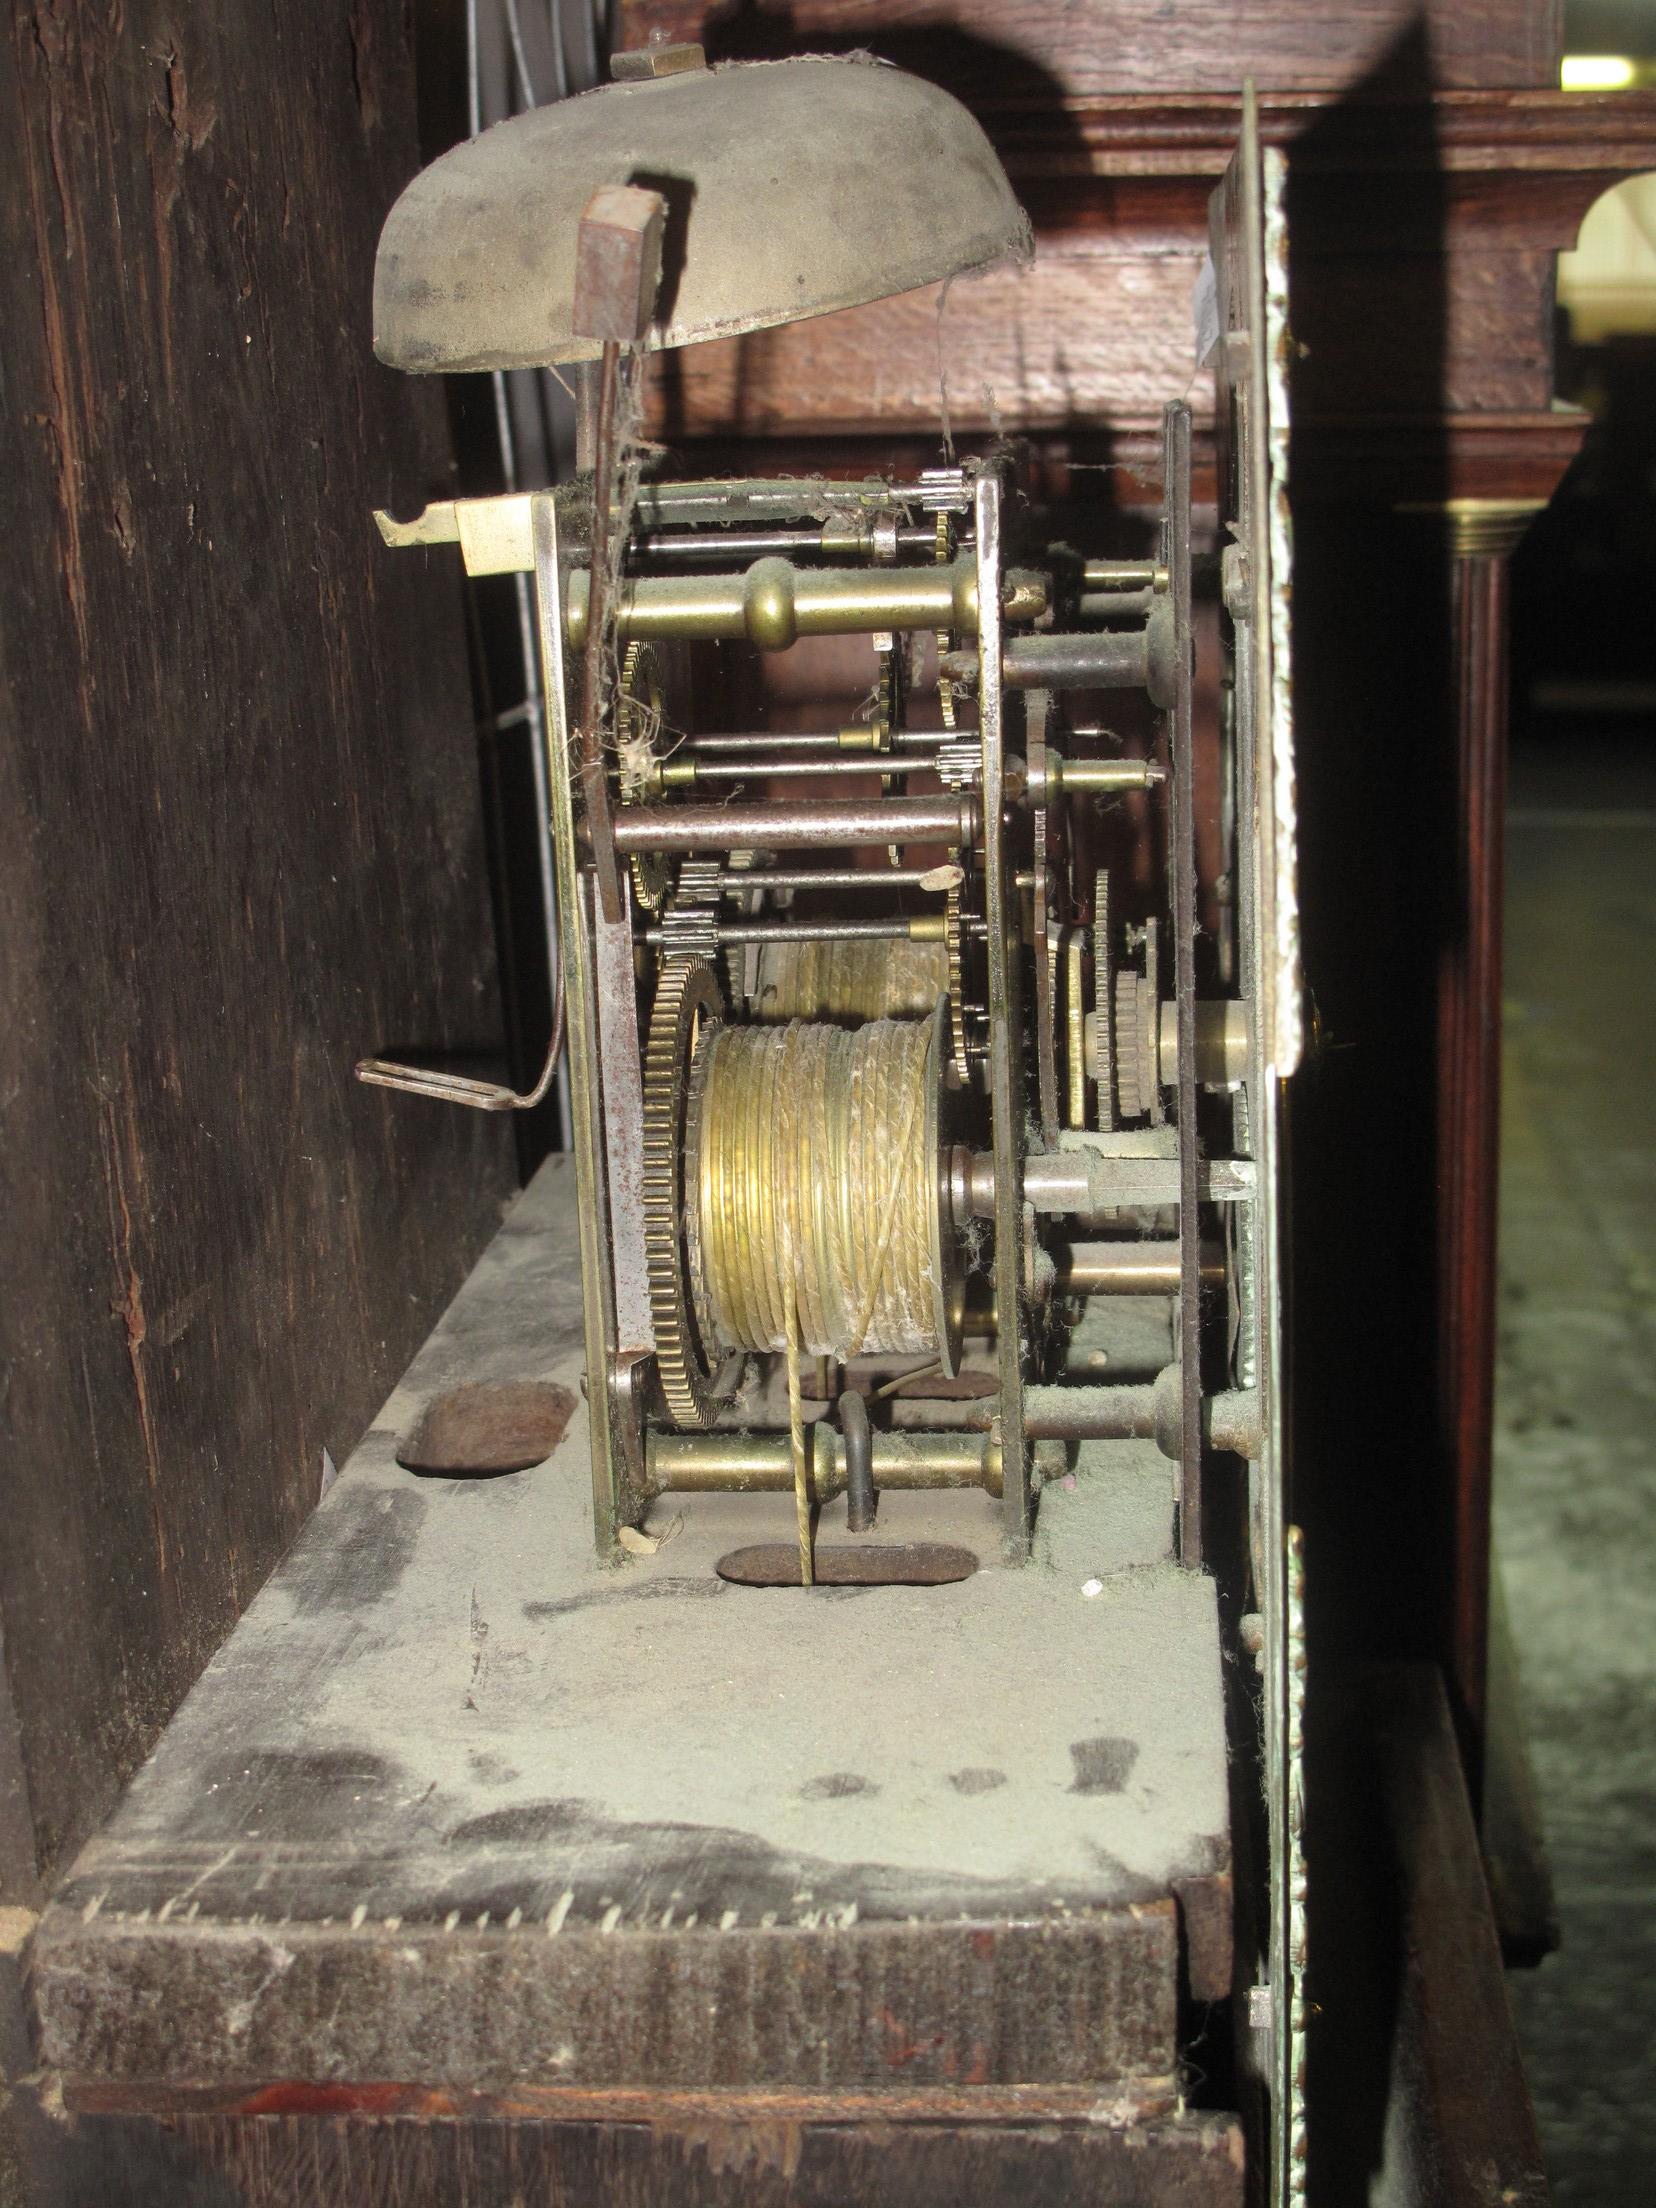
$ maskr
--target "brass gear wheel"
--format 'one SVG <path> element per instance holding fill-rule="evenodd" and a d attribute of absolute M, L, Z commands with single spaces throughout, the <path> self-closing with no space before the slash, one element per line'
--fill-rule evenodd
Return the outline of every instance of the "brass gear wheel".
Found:
<path fill-rule="evenodd" d="M 879 754 L 892 749 L 895 732 L 902 724 L 906 706 L 905 639 L 900 633 L 893 637 L 891 649 L 878 653 L 875 714 Z"/>
<path fill-rule="evenodd" d="M 1093 935 L 1094 943 L 1095 1079 L 1099 1130 L 1110 1131 L 1116 1125 L 1117 1109 L 1116 1063 L 1117 1047 L 1114 1028 L 1115 984 L 1109 872 L 1101 868 L 1095 874 Z"/>
<path fill-rule="evenodd" d="M 679 1429 L 707 1429 L 731 1391 L 741 1361 L 718 1358 L 701 1339 L 691 1284 L 685 1156 L 690 1117 L 690 1068 L 698 1044 L 723 1017 L 724 1007 L 714 970 L 703 958 L 674 953 L 663 960 L 651 1015 L 644 1065 L 643 1213 L 647 1275 L 660 1385 L 669 1417 Z"/>
<path fill-rule="evenodd" d="M 628 644 L 622 662 L 617 714 L 620 766 L 620 797 L 623 805 L 640 802 L 648 795 L 647 776 L 658 755 L 658 739 L 661 727 L 663 690 L 659 658 L 650 642 L 636 639 Z M 659 912 L 673 884 L 670 863 L 660 854 L 634 854 L 630 865 L 636 902 L 644 912 Z"/>
<path fill-rule="evenodd" d="M 965 1025 L 962 887 L 958 881 L 947 893 L 945 916 L 945 941 L 947 958 L 950 1058 L 960 1084 L 966 1086 L 970 1079 L 970 1058 Z"/>
<path fill-rule="evenodd" d="M 951 639 L 948 630 L 939 630 L 936 635 L 939 669 L 937 686 L 940 714 L 944 728 L 952 733 L 956 728 L 954 682 L 942 671 L 942 656 L 950 649 Z M 936 517 L 934 557 L 936 564 L 946 565 L 953 557 L 953 540 L 947 513 L 939 512 Z"/>
<path fill-rule="evenodd" d="M 1155 1033 L 1156 1009 L 1146 978 L 1131 970 L 1121 970 L 1114 977 L 1114 1048 L 1117 1094 L 1121 1119 L 1139 1119 L 1151 1113 L 1157 1100 L 1156 1037 Z"/>

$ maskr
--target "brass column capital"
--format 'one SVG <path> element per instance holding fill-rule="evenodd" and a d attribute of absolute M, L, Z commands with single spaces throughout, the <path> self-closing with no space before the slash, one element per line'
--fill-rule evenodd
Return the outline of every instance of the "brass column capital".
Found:
<path fill-rule="evenodd" d="M 1446 525 L 1452 555 L 1457 558 L 1504 557 L 1514 552 L 1533 518 L 1549 501 L 1535 498 L 1458 497 L 1440 501 L 1403 502 L 1395 509 L 1398 513 L 1432 517 Z"/>

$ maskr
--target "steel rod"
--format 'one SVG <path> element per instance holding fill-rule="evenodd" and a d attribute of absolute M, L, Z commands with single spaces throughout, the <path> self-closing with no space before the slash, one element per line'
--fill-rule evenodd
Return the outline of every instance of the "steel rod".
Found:
<path fill-rule="evenodd" d="M 748 888 L 797 891 L 896 888 L 916 888 L 944 892 L 960 884 L 960 868 L 946 864 L 931 868 L 874 867 L 834 869 L 732 869 L 724 874 L 721 885 L 724 894 L 737 894 Z"/>
<path fill-rule="evenodd" d="M 716 923 L 716 940 L 718 947 L 794 943 L 876 940 L 943 941 L 943 922 L 940 914 L 936 918 L 863 920 L 845 919 L 819 923 L 723 922 Z M 653 925 L 644 931 L 644 940 L 653 947 L 672 940 L 671 931 Z"/>
<path fill-rule="evenodd" d="M 1059 1383 L 1030 1385 L 1024 1392 L 1025 1431 L 1033 1438 L 1075 1440 L 1157 1438 L 1158 1429 L 1158 1388 L 1154 1385 L 1091 1386 Z"/>
<path fill-rule="evenodd" d="M 1069 759 L 1049 752 L 1042 775 L 1030 774 L 1025 794 L 1028 804 L 1047 806 L 1060 796 L 1112 795 L 1151 788 L 1165 780 L 1165 770 L 1156 762 L 1137 759 Z"/>
<path fill-rule="evenodd" d="M 1128 689 L 1149 687 L 1150 647 L 1147 627 L 1133 629 L 1022 636 L 1008 641 L 1001 655 L 1001 680 L 1010 689 Z M 942 653 L 940 660 L 942 672 L 968 688 L 981 685 L 980 656 L 973 648 Z"/>
<path fill-rule="evenodd" d="M 876 742 L 877 730 L 870 723 L 833 731 L 779 731 L 695 734 L 684 739 L 678 750 L 694 752 L 740 753 L 786 749 L 883 757 Z M 898 730 L 891 735 L 892 745 L 903 748 L 935 748 L 956 739 L 946 730 L 924 731 Z"/>
<path fill-rule="evenodd" d="M 881 630 L 950 630 L 973 635 L 979 630 L 978 581 L 973 561 L 964 557 L 948 565 L 900 568 L 796 568 L 781 558 L 766 558 L 738 574 L 624 577 L 615 594 L 613 624 L 617 640 L 745 638 L 761 649 L 786 649 L 800 636 L 850 634 Z M 1006 575 L 1000 614 L 1007 620 L 1032 620 L 1047 608 L 1046 579 L 1025 571 Z M 566 579 L 566 628 L 572 647 L 584 650 L 588 623 L 589 573 L 575 570 Z"/>
<path fill-rule="evenodd" d="M 1098 559 L 1083 562 L 1082 580 L 1086 589 L 1110 592 L 1122 592 L 1142 590 L 1167 590 L 1170 580 L 1167 568 L 1151 562 Z"/>
<path fill-rule="evenodd" d="M 1180 1366 L 1165 1366 L 1154 1383 L 1107 1386 L 1066 1383 L 1032 1385 L 1025 1392 L 1025 1427 L 1031 1438 L 1065 1441 L 1153 1439 L 1164 1455 L 1179 1461 L 1184 1420 L 1189 1419 L 1199 1436 L 1216 1449 L 1251 1458 L 1259 1451 L 1259 1401 L 1254 1391 L 1231 1390 L 1188 1401 L 1182 1388 Z"/>
<path fill-rule="evenodd" d="M 646 1440 L 645 1479 L 650 1492 L 792 1492 L 794 1475 L 788 1434 L 718 1433 L 673 1433 L 652 1429 Z M 926 1431 L 875 1432 L 872 1436 L 872 1471 L 875 1490 L 947 1489 L 981 1486 L 992 1495 L 1000 1494 L 1000 1458 L 983 1433 Z M 847 1484 L 844 1437 L 822 1421 L 805 1430 L 810 1479 L 818 1500 L 837 1494 Z"/>
<path fill-rule="evenodd" d="M 1057 1254 L 1056 1291 L 1086 1296 L 1112 1294 L 1177 1295 L 1180 1285 L 1180 1243 L 1176 1240 L 1123 1240 L 1076 1243 Z M 1224 1252 L 1217 1243 L 1203 1243 L 1199 1261 L 1203 1284 L 1218 1286 L 1224 1281 Z"/>
<path fill-rule="evenodd" d="M 1104 624 L 1143 621 L 1152 609 L 1155 593 L 1148 589 L 1101 592 L 1084 592 L 1078 600 L 1077 611 L 1080 619 Z"/>
<path fill-rule="evenodd" d="M 692 787 L 707 783 L 741 782 L 763 776 L 802 778 L 834 778 L 850 776 L 903 775 L 933 770 L 934 761 L 923 757 L 901 758 L 882 753 L 801 759 L 766 758 L 668 760 L 662 770 L 665 787 Z"/>
<path fill-rule="evenodd" d="M 695 734 L 687 737 L 679 748 L 683 751 L 732 752 L 766 751 L 785 746 L 797 749 L 840 752 L 872 747 L 874 731 L 871 727 L 858 732 L 868 740 L 863 746 L 845 744 L 842 731 L 780 731 Z"/>
<path fill-rule="evenodd" d="M 955 795 L 856 801 L 809 801 L 732 805 L 638 805 L 621 808 L 614 825 L 615 845 L 619 852 L 723 852 L 759 849 L 803 849 L 919 843 L 956 847 L 976 842 L 978 808 L 968 792 Z"/>
<path fill-rule="evenodd" d="M 819 476 L 772 478 L 713 478 L 682 482 L 646 483 L 639 488 L 637 516 L 649 526 L 717 522 L 729 518 L 734 505 L 748 526 L 760 522 L 822 526 L 824 512 L 832 510 L 858 519 L 889 515 L 902 506 L 918 506 L 923 510 L 961 512 L 970 505 L 970 490 L 960 470 L 935 472 L 929 481 L 893 484 L 874 477 L 828 482 Z"/>
<path fill-rule="evenodd" d="M 1180 1175 L 1176 1156 L 1107 1154 L 1083 1145 L 1025 1156 L 1022 1169 L 1023 1196 L 1037 1213 L 1067 1215 L 1087 1226 L 1107 1226 L 1118 1211 L 1171 1208 L 1179 1202 Z M 951 1201 L 957 1221 L 970 1217 L 993 1217 L 996 1175 L 991 1153 L 956 1150 L 951 1168 Z M 1224 1203 L 1249 1200 L 1255 1191 L 1255 1168 L 1249 1159 L 1201 1159 L 1197 1191 L 1200 1201 Z"/>
<path fill-rule="evenodd" d="M 847 1492 L 847 1529 L 853 1533 L 870 1531 L 875 1521 L 877 1492 L 875 1484 L 873 1458 L 873 1437 L 864 1396 L 853 1388 L 843 1391 L 838 1404 Z"/>
<path fill-rule="evenodd" d="M 775 555 L 838 558 L 871 558 L 875 547 L 871 529 L 822 527 L 817 529 L 781 527 L 761 530 L 714 529 L 677 532 L 650 531 L 632 536 L 628 551 L 637 556 L 654 559 L 753 558 Z M 922 526 L 899 525 L 894 533 L 897 551 L 924 554 L 935 545 L 935 531 Z"/>
<path fill-rule="evenodd" d="M 1076 635 L 1044 635 L 1009 639 L 1002 656 L 1002 679 L 1009 688 L 1147 688 L 1149 669 L 1149 631 L 1141 628 Z"/>

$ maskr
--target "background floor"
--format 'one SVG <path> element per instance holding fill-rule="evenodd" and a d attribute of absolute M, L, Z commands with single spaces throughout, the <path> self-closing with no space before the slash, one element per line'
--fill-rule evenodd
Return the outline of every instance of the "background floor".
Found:
<path fill-rule="evenodd" d="M 1496 1441 L 1496 1535 L 1562 1929 L 1561 1951 L 1510 1981 L 1547 2160 L 1559 2207 L 1647 2200 L 1656 2195 L 1656 937 L 1656 738 L 1575 739 L 1519 752 L 1509 816 L 1501 1236 L 1501 1334 Z"/>

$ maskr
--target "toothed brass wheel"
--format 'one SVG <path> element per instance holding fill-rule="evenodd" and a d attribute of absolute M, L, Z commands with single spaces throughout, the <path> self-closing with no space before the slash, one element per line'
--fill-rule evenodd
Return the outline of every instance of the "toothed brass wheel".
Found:
<path fill-rule="evenodd" d="M 957 882 L 947 893 L 945 916 L 949 1018 L 948 1029 L 950 1056 L 955 1073 L 962 1087 L 970 1081 L 970 1056 L 967 1038 L 964 992 L 964 933 L 961 884 Z"/>
<path fill-rule="evenodd" d="M 724 1008 L 714 969 L 702 958 L 675 954 L 662 961 L 645 1052 L 643 1198 L 646 1265 L 660 1385 L 668 1415 L 678 1428 L 706 1429 L 734 1389 L 741 1359 L 720 1356 L 699 1332 L 690 1271 L 697 1257 L 689 1239 L 695 1206 L 687 1189 L 684 1160 L 693 1130 L 694 1092 L 693 1067 L 698 1050 L 723 1023 Z"/>
<path fill-rule="evenodd" d="M 620 798 L 623 805 L 643 802 L 655 794 L 654 777 L 660 763 L 663 704 L 663 686 L 659 655 L 649 641 L 635 640 L 628 645 L 622 661 L 617 717 Z M 673 883 L 670 862 L 660 854 L 634 854 L 630 863 L 636 902 L 644 912 L 659 912 Z"/>
<path fill-rule="evenodd" d="M 1114 1049 L 1117 1099 L 1122 1120 L 1139 1120 L 1153 1112 L 1157 1099 L 1156 1036 L 1156 1005 L 1145 978 L 1128 968 L 1114 974 Z"/>
<path fill-rule="evenodd" d="M 1115 1127 L 1117 1115 L 1116 1047 L 1114 1026 L 1115 980 L 1108 869 L 1098 869 L 1095 876 L 1093 937 L 1094 941 L 1095 1078 L 1099 1129 L 1107 1132 Z"/>

